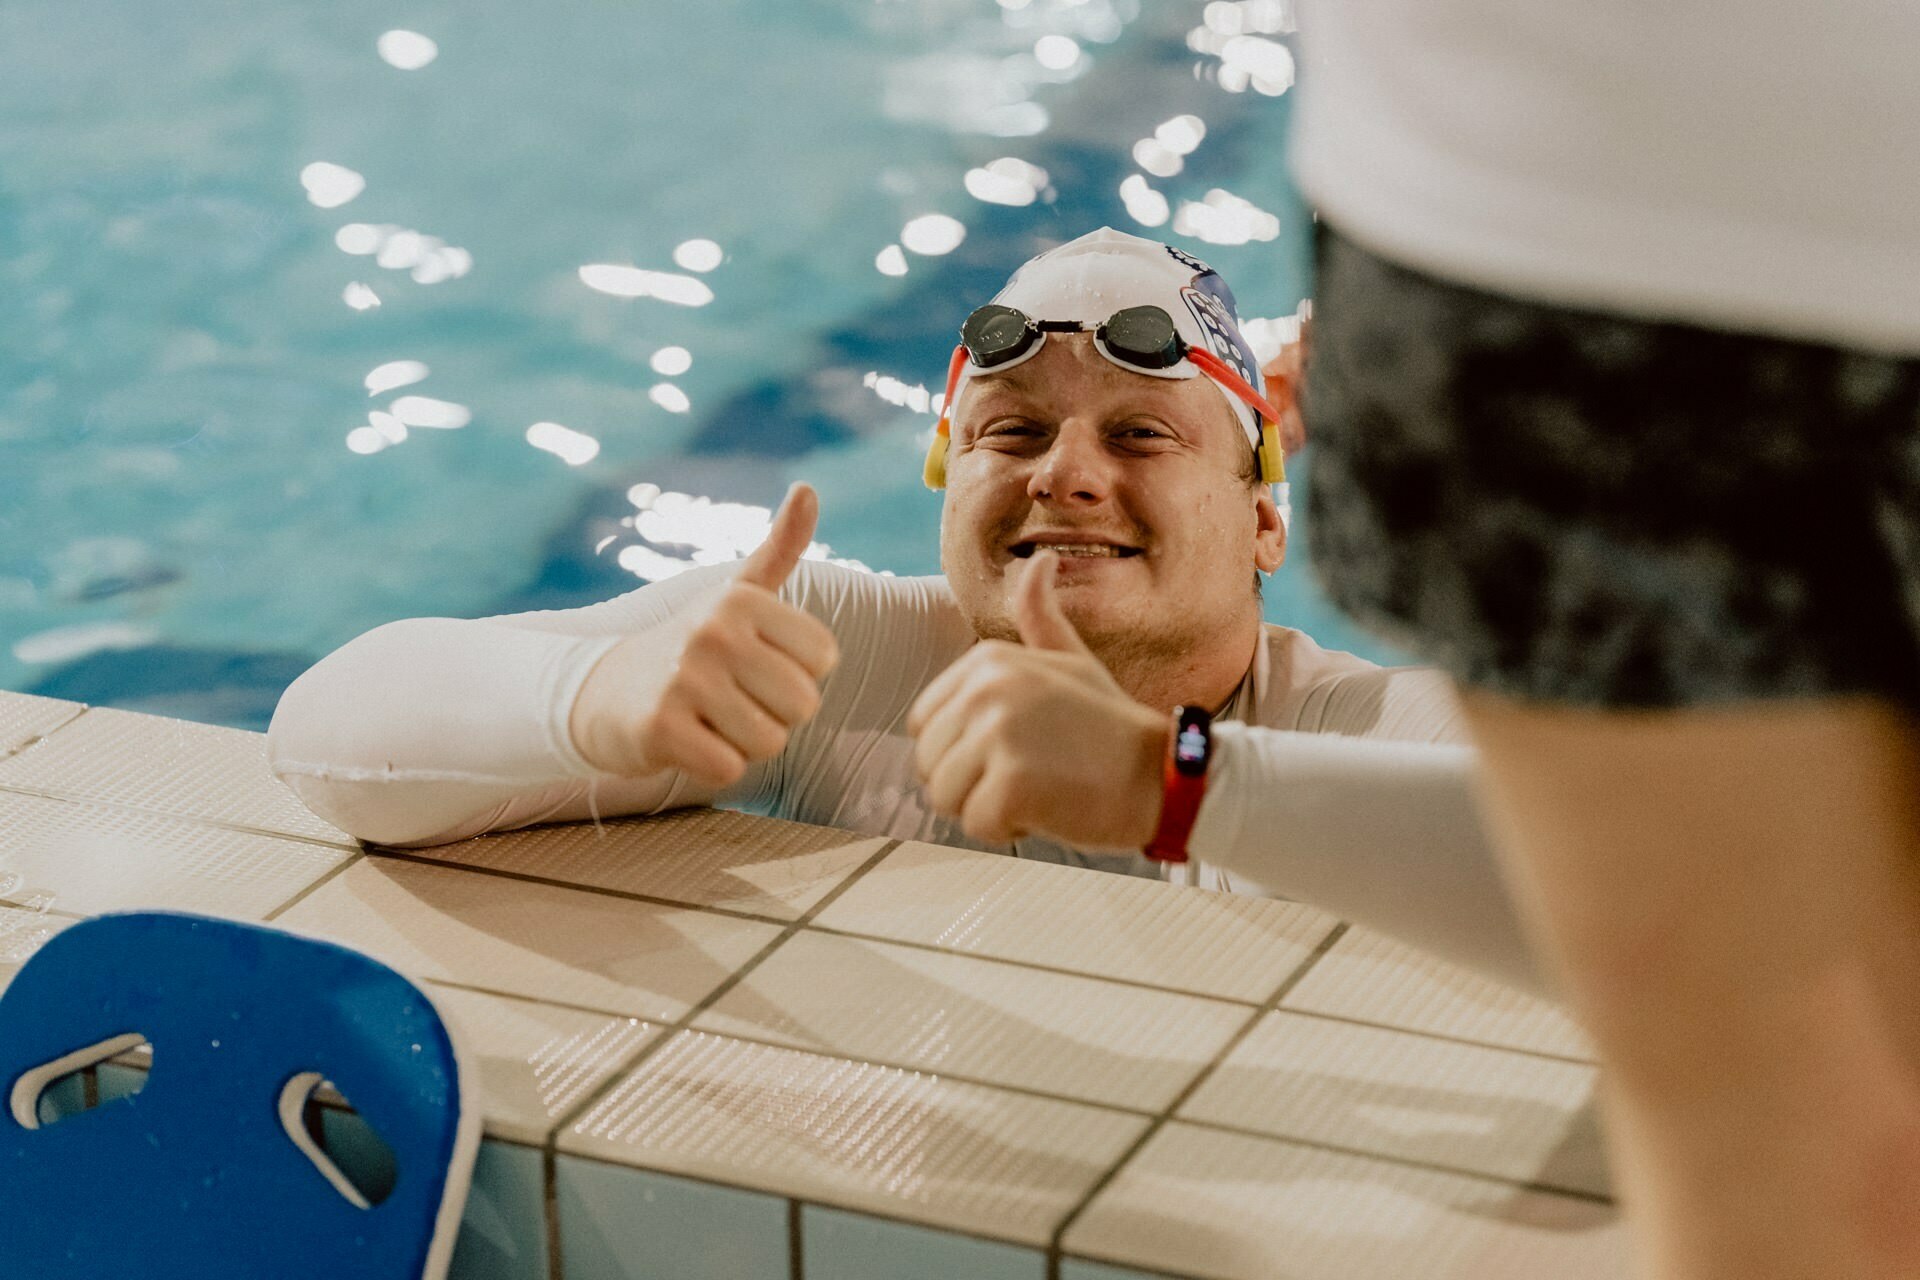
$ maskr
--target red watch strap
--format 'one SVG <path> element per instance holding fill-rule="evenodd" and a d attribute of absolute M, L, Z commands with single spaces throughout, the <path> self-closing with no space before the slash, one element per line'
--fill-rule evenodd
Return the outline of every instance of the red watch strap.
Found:
<path fill-rule="evenodd" d="M 1188 861 L 1187 843 L 1206 789 L 1206 776 L 1183 773 L 1176 766 L 1174 747 L 1170 744 L 1163 770 L 1163 802 L 1156 831 L 1144 850 L 1146 856 L 1156 861 L 1183 863 Z"/>
<path fill-rule="evenodd" d="M 1205 791 L 1205 777 L 1191 777 L 1179 774 L 1170 766 L 1166 769 L 1162 809 L 1157 830 L 1145 850 L 1146 856 L 1157 861 L 1183 863 L 1188 861 L 1187 842 Z"/>

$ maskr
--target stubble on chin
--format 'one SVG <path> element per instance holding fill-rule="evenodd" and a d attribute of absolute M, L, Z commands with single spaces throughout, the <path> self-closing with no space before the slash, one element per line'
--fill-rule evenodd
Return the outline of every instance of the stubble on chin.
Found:
<path fill-rule="evenodd" d="M 1124 685 L 1136 676 L 1150 676 L 1187 659 L 1201 638 L 1187 633 L 1157 628 L 1139 619 L 1088 622 L 1083 611 L 1066 604 L 1065 611 L 1076 632 L 1113 675 Z M 972 617 L 973 630 L 979 639 L 1023 643 L 1011 612 L 997 612 Z"/>

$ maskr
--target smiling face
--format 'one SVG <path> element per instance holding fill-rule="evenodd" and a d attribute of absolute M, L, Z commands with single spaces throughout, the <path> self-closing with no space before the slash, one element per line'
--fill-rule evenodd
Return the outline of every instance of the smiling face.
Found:
<path fill-rule="evenodd" d="M 983 638 L 1018 639 L 1011 611 L 1011 590 L 1035 546 L 1053 545 L 1062 551 L 1057 582 L 1060 603 L 1085 640 L 1114 671 L 1171 661 L 1190 663 L 1226 646 L 1244 662 L 1261 617 L 1248 569 L 1274 570 L 1284 557 L 1285 532 L 1267 486 L 1246 479 L 1251 447 L 1220 391 L 1206 377 L 1172 381 L 1123 370 L 1097 353 L 1089 336 L 1054 334 L 1034 357 L 1002 373 L 976 374 L 965 386 L 953 421 L 941 534 L 942 564 L 961 610 Z"/>

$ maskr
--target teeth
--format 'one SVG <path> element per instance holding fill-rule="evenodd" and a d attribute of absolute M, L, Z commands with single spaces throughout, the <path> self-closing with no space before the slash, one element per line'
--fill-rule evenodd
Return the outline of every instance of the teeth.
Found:
<path fill-rule="evenodd" d="M 1035 544 L 1034 551 L 1051 549 L 1064 556 L 1098 556 L 1113 557 L 1118 555 L 1118 549 L 1110 545 L 1098 544 Z"/>

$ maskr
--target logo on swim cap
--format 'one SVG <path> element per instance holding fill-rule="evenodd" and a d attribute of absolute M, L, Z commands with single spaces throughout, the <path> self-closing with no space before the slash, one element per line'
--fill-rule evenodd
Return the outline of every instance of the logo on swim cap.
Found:
<path fill-rule="evenodd" d="M 1162 244 L 1168 255 L 1195 273 L 1191 281 L 1181 288 L 1181 295 L 1203 332 L 1209 349 L 1232 366 L 1239 375 L 1252 386 L 1261 386 L 1254 354 L 1243 337 L 1237 317 L 1237 303 L 1222 276 L 1201 259 L 1171 244 Z"/>
<path fill-rule="evenodd" d="M 1200 282 L 1182 288 L 1181 293 L 1189 309 L 1203 329 L 1209 349 L 1233 367 L 1236 373 L 1251 386 L 1261 386 L 1252 351 L 1246 346 L 1228 303 L 1212 292 L 1203 290 Z"/>
<path fill-rule="evenodd" d="M 1210 266 L 1196 257 L 1172 245 L 1162 245 L 1168 254 L 1178 261 L 1194 270 L 1198 274 L 1216 274 Z"/>

